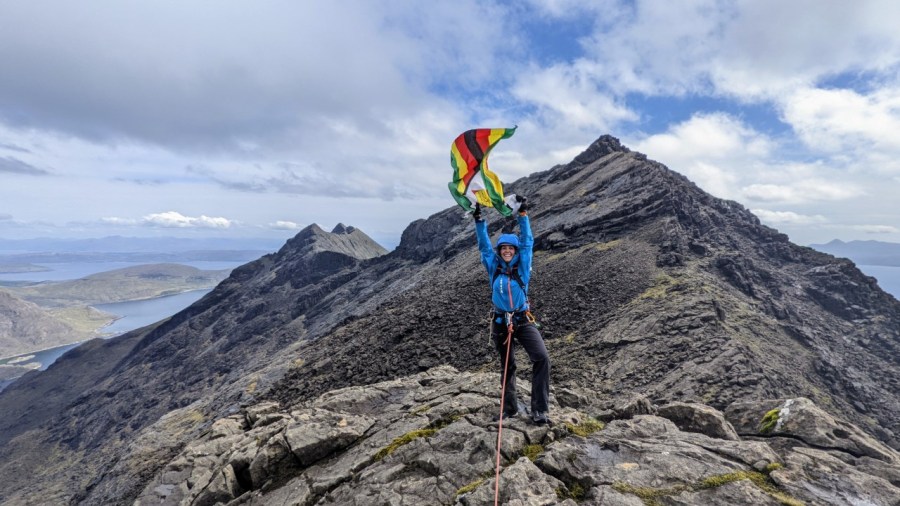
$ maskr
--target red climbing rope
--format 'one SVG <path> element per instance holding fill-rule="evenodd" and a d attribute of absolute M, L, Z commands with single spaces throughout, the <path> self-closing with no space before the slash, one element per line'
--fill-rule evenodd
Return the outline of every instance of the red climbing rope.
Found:
<path fill-rule="evenodd" d="M 502 432 L 504 408 L 505 404 L 505 393 L 507 380 L 508 364 L 514 330 L 513 320 L 514 313 L 506 313 L 507 326 L 506 351 L 503 372 L 501 395 L 500 412 L 498 427 L 496 458 L 495 487 L 495 498 L 494 505 L 498 506 L 499 502 L 499 485 Z M 508 277 L 508 284 L 507 291 L 509 295 L 510 308 L 514 308 L 513 303 L 511 289 L 511 282 Z"/>
<path fill-rule="evenodd" d="M 507 329 L 508 331 L 506 342 L 506 355 L 503 372 L 503 377 L 501 395 L 500 412 L 498 430 L 496 457 L 495 492 L 495 498 L 494 505 L 497 506 L 499 502 L 499 483 L 500 467 L 501 447 L 505 394 L 509 357 L 513 332 L 513 325 L 510 317 Z"/>

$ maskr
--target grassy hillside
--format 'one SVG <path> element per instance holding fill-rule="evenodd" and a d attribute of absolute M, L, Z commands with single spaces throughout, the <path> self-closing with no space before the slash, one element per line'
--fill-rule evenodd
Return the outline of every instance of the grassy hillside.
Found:
<path fill-rule="evenodd" d="M 34 304 L 20 299 L 0 289 L 0 357 L 7 357 L 64 344 L 78 341 L 86 337 L 87 333 L 78 332 L 69 325 L 54 317 L 45 310 Z"/>
<path fill-rule="evenodd" d="M 81 279 L 58 282 L 47 282 L 28 286 L 7 289 L 20 298 L 46 308 L 74 307 L 117 302 L 148 299 L 193 290 L 208 289 L 213 287 L 228 276 L 229 270 L 208 271 L 178 264 L 151 264 L 124 268 L 92 275 Z"/>

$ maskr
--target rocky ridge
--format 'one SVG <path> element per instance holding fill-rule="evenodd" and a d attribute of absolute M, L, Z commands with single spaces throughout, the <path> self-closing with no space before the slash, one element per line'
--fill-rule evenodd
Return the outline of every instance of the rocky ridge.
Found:
<path fill-rule="evenodd" d="M 900 376 L 900 304 L 848 262 L 791 244 L 783 234 L 764 226 L 740 204 L 713 198 L 682 177 L 604 135 L 572 162 L 515 182 L 508 191 L 528 195 L 537 246 L 531 294 L 551 354 L 558 420 L 621 419 L 628 410 L 615 409 L 633 395 L 643 396 L 644 416 L 680 417 L 686 403 L 723 411 L 741 402 L 768 399 L 760 419 L 790 399 L 808 398 L 831 416 L 839 414 L 861 432 L 897 448 Z M 394 252 L 370 257 L 347 245 L 346 228 L 330 233 L 308 226 L 279 251 L 237 269 L 207 297 L 165 322 L 118 338 L 105 347 L 95 347 L 68 365 L 70 373 L 96 378 L 95 386 L 67 385 L 58 370 L 30 376 L 0 395 L 0 432 L 7 460 L 0 467 L 7 479 L 0 487 L 0 499 L 60 500 L 88 504 L 129 502 L 182 487 L 172 466 L 188 448 L 205 445 L 212 428 L 232 416 L 239 421 L 263 401 L 291 420 L 296 412 L 343 442 L 357 432 L 373 436 L 373 427 L 347 417 L 356 432 L 346 435 L 310 410 L 332 391 L 391 381 L 448 365 L 469 376 L 497 369 L 486 336 L 487 283 L 479 265 L 470 218 L 455 207 L 410 224 Z M 306 467 L 303 462 L 287 476 L 249 482 L 240 464 L 221 475 L 240 502 L 265 493 L 269 501 Z M 831 462 L 818 441 L 791 462 L 781 446 L 774 445 L 788 471 L 811 480 L 821 462 Z M 706 494 L 693 479 L 638 474 L 628 483 L 637 488 L 688 487 L 660 495 Z M 58 389 L 60 397 L 39 415 L 9 424 L 9 415 L 28 407 L 27 390 Z M 406 492 L 403 474 L 432 466 L 396 462 L 380 488 L 385 494 Z M 855 461 L 853 467 L 890 482 L 894 464 L 877 465 L 877 473 Z M 78 365 L 109 356 L 114 364 L 98 373 Z M 589 474 L 605 471 L 588 468 L 565 471 L 593 487 Z M 676 438 L 663 422 L 649 421 L 659 439 Z M 492 236 L 511 225 L 489 215 Z M 736 442 L 727 427 L 719 426 L 712 437 Z M 209 455 L 217 462 L 230 454 L 231 443 Z M 783 426 L 768 441 L 794 440 Z M 51 470 L 43 466 L 50 455 L 67 456 Z M 848 454 L 855 459 L 873 459 L 858 447 Z M 718 491 L 748 486 L 736 478 Z M 514 472 L 540 480 L 531 467 Z M 326 500 L 319 484 L 310 501 Z M 834 438 L 855 433 L 838 425 Z M 638 494 L 612 489 L 634 501 Z M 241 431 L 252 431 L 252 424 L 240 422 Z M 391 415 L 362 414 L 371 419 Z"/>
<path fill-rule="evenodd" d="M 761 432 L 757 425 L 765 416 L 766 402 L 746 402 L 726 416 L 709 406 L 687 403 L 656 406 L 644 397 L 636 397 L 606 408 L 582 404 L 555 406 L 556 425 L 536 426 L 514 418 L 504 425 L 499 495 L 501 504 L 530 505 L 755 504 L 855 504 L 894 505 L 900 496 L 900 454 L 871 438 L 852 425 L 832 418 L 806 399 L 789 399 L 780 410 L 784 419 L 777 430 Z M 495 491 L 494 459 L 498 427 L 495 421 L 497 373 L 466 373 L 444 366 L 411 376 L 368 386 L 334 390 L 286 412 L 274 401 L 249 406 L 234 415 L 217 420 L 202 437 L 190 443 L 147 484 L 135 504 L 324 505 L 421 504 L 492 505 Z M 588 393 L 568 390 L 557 398 L 582 399 Z M 730 421 L 737 420 L 744 437 L 739 436 Z"/>

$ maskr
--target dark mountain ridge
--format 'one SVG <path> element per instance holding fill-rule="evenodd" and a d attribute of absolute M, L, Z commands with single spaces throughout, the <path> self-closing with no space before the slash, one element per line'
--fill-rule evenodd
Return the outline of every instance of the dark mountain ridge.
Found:
<path fill-rule="evenodd" d="M 847 261 L 795 245 L 736 203 L 711 197 L 681 176 L 604 135 L 570 163 L 516 181 L 507 191 L 529 196 L 536 251 L 531 294 L 553 362 L 554 392 L 577 390 L 597 402 L 634 392 L 655 402 L 692 401 L 723 409 L 741 400 L 806 396 L 833 413 L 842 413 L 895 449 L 900 428 L 900 304 Z M 68 361 L 69 373 L 91 379 L 92 387 L 59 383 L 60 369 L 30 375 L 0 395 L 0 442 L 9 458 L 0 468 L 10 479 L 0 487 L 0 497 L 67 498 L 83 503 L 129 502 L 192 440 L 204 434 L 214 421 L 267 398 L 289 409 L 335 389 L 395 379 L 447 364 L 461 371 L 494 370 L 485 317 L 489 292 L 476 250 L 471 218 L 454 207 L 408 225 L 396 250 L 386 254 L 360 231 L 340 226 L 330 233 L 308 226 L 281 249 L 237 269 L 211 293 L 171 319 L 80 352 L 95 359 L 109 353 L 115 365 L 91 369 Z M 29 391 L 63 391 L 39 413 L 29 410 Z M 513 224 L 491 213 L 489 231 L 493 235 Z M 63 454 L 67 461 L 48 471 L 43 467 L 47 456 Z"/>

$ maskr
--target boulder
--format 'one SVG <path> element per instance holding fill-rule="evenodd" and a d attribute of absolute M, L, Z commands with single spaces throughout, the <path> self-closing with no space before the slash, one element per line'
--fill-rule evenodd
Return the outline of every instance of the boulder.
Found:
<path fill-rule="evenodd" d="M 656 414 L 656 409 L 648 398 L 641 394 L 633 394 L 613 402 L 610 409 L 604 410 L 596 415 L 597 419 L 605 422 L 616 419 L 627 419 L 637 415 L 652 414 Z"/>
<path fill-rule="evenodd" d="M 292 413 L 292 421 L 285 430 L 284 437 L 289 447 L 301 466 L 307 466 L 319 460 L 345 448 L 360 438 L 374 424 L 373 420 L 363 416 L 347 415 L 319 409 L 313 409 Z"/>
<path fill-rule="evenodd" d="M 730 440 L 736 440 L 740 439 L 734 428 L 720 411 L 708 406 L 692 403 L 674 402 L 658 408 L 658 415 L 674 422 L 681 430 L 691 432 L 698 432 L 714 438 Z"/>
<path fill-rule="evenodd" d="M 884 479 L 864 472 L 825 451 L 809 448 L 796 448 L 786 457 L 786 467 L 773 472 L 771 476 L 775 483 L 789 492 L 805 498 L 812 504 L 835 504 L 885 506 L 895 506 L 900 503 L 900 488 Z"/>
<path fill-rule="evenodd" d="M 513 464 L 503 470 L 500 476 L 499 503 L 512 506 L 541 506 L 551 504 L 570 506 L 576 506 L 575 499 L 564 497 L 572 494 L 561 481 L 544 473 L 527 458 L 521 457 Z M 496 480 L 492 478 L 470 493 L 461 494 L 457 499 L 456 504 L 460 506 L 477 506 L 494 503 Z"/>
<path fill-rule="evenodd" d="M 584 438 L 565 438 L 552 445 L 536 462 L 539 468 L 567 483 L 580 483 L 585 490 L 584 504 L 641 504 L 639 497 L 665 498 L 666 504 L 704 505 L 715 504 L 779 504 L 775 499 L 750 481 L 752 463 L 760 460 L 770 464 L 779 462 L 778 456 L 763 443 L 714 439 L 702 434 L 681 431 L 670 420 L 651 415 L 638 415 L 631 419 L 611 421 L 607 427 Z M 629 498 L 631 503 L 612 497 L 611 491 Z"/>
<path fill-rule="evenodd" d="M 725 415 L 740 434 L 759 436 L 785 436 L 796 439 L 808 445 L 824 449 L 840 450 L 856 457 L 866 456 L 895 465 L 900 465 L 900 453 L 878 441 L 854 425 L 833 416 L 815 405 L 810 399 L 801 397 L 783 400 L 772 400 L 737 402 L 727 407 Z"/>

